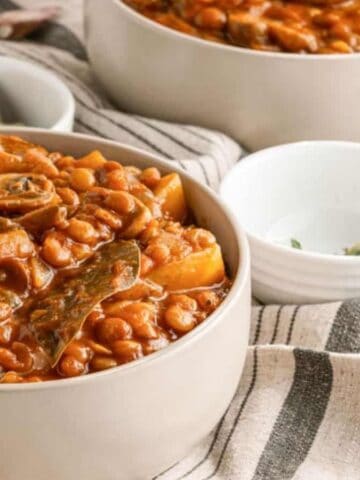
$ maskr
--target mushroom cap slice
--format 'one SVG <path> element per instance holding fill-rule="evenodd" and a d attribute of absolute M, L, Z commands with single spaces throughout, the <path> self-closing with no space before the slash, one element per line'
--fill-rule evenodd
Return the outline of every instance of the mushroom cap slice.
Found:
<path fill-rule="evenodd" d="M 9 173 L 7 174 L 0 174 L 0 210 L 8 212 L 25 212 L 42 207 L 55 200 L 56 194 L 53 183 L 42 174 L 26 173 Z"/>

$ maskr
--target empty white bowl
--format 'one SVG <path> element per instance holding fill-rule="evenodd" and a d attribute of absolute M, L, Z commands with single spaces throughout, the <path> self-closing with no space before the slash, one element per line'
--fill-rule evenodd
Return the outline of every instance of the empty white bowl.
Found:
<path fill-rule="evenodd" d="M 32 63 L 6 57 L 0 57 L 0 115 L 4 123 L 19 123 L 29 127 L 45 128 L 57 131 L 71 131 L 73 126 L 75 108 L 75 104 L 72 94 L 65 84 L 56 76 L 50 72 Z M 0 128 L 7 127 L 0 123 Z"/>
<path fill-rule="evenodd" d="M 289 303 L 320 302 L 360 296 L 360 257 L 344 255 L 344 249 L 360 242 L 360 144 L 347 142 L 314 141 L 289 144 L 262 150 L 241 161 L 225 178 L 221 186 L 220 194 L 233 211 L 247 232 L 251 247 L 253 294 L 263 302 Z M 301 242 L 303 250 L 299 250 L 291 247 L 291 238 Z"/>

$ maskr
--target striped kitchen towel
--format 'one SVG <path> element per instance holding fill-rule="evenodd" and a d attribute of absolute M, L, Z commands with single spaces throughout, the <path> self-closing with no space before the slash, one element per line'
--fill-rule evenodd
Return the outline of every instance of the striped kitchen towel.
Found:
<path fill-rule="evenodd" d="M 360 476 L 360 299 L 314 306 L 255 306 L 252 312 L 251 340 L 244 372 L 237 392 L 225 415 L 212 433 L 185 458 L 168 470 L 157 475 L 156 479 L 165 480 L 358 480 Z M 223 134 L 191 126 L 176 125 L 118 112 L 106 99 L 92 78 L 82 40 L 82 0 L 0 0 L 0 11 L 53 4 L 62 6 L 61 17 L 33 35 L 29 41 L 16 42 L 0 41 L 0 53 L 35 62 L 53 71 L 67 83 L 76 98 L 76 130 L 125 142 L 158 154 L 176 163 L 202 181 L 215 188 L 222 177 L 243 154 L 242 149 Z"/>

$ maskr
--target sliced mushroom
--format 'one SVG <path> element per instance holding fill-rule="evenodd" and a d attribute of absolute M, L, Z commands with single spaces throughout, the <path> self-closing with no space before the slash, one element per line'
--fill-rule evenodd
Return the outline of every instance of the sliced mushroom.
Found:
<path fill-rule="evenodd" d="M 29 261 L 31 279 L 32 287 L 38 290 L 43 288 L 47 286 L 51 281 L 53 277 L 53 270 L 43 261 L 38 257 L 31 257 Z"/>
<path fill-rule="evenodd" d="M 58 175 L 59 171 L 52 161 L 47 156 L 43 151 L 35 147 L 34 147 L 21 154 L 15 154 L 4 151 L 0 151 L 0 173 L 23 173 L 30 172 L 43 174 L 51 178 Z"/>
<path fill-rule="evenodd" d="M 0 288 L 0 302 L 6 304 L 10 306 L 12 310 L 14 310 L 18 308 L 22 305 L 22 302 L 20 298 L 16 293 L 11 290 L 3 289 L 5 288 Z"/>
<path fill-rule="evenodd" d="M 51 205 L 33 211 L 26 214 L 20 217 L 16 218 L 16 222 L 21 225 L 29 232 L 34 235 L 37 235 L 53 227 L 59 226 L 63 225 L 66 220 L 67 214 L 67 209 L 65 206 Z"/>
<path fill-rule="evenodd" d="M 6 231 L 0 233 L 0 259 L 4 260 L 4 259 L 17 257 L 18 258 L 26 258 L 30 256 L 34 250 L 34 246 L 28 235 L 25 230 L 19 228 L 15 228 L 6 232 Z"/>
<path fill-rule="evenodd" d="M 43 175 L 30 173 L 18 174 L 20 173 L 12 173 L 10 174 L 0 174 L 0 210 L 11 212 L 25 212 L 45 206 L 56 199 L 56 193 L 53 183 Z"/>
<path fill-rule="evenodd" d="M 19 137 L 10 135 L 0 135 L 0 151 L 8 152 L 9 154 L 18 155 L 22 156 L 29 148 L 35 147 L 42 151 L 46 154 L 46 150 L 42 147 L 37 146 Z M 3 166 L 1 161 L 1 163 L 1 169 Z"/>
<path fill-rule="evenodd" d="M 147 225 L 153 218 L 149 208 L 144 205 L 140 200 L 135 197 L 134 196 L 136 205 L 135 210 L 131 217 L 131 219 L 125 230 L 121 232 L 121 237 L 127 239 L 135 238 L 144 230 Z"/>
<path fill-rule="evenodd" d="M 30 284 L 30 273 L 28 265 L 22 260 L 15 258 L 8 258 L 0 261 L 0 273 L 1 271 L 0 288 L 5 289 L 17 292 L 19 294 L 25 293 L 28 288 Z"/>

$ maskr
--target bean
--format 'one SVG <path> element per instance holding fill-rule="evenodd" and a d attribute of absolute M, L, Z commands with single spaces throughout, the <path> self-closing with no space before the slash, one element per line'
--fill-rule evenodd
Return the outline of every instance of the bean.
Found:
<path fill-rule="evenodd" d="M 32 354 L 30 348 L 25 344 L 21 342 L 14 342 L 11 348 L 13 352 L 16 356 L 18 364 L 17 368 L 13 369 L 20 372 L 25 372 L 30 371 L 34 363 Z"/>
<path fill-rule="evenodd" d="M 93 310 L 88 316 L 86 320 L 86 325 L 90 327 L 91 328 L 95 328 L 97 324 L 103 320 L 104 316 L 101 307 L 99 309 Z"/>
<path fill-rule="evenodd" d="M 97 354 L 104 355 L 111 355 L 112 352 L 106 347 L 105 346 L 90 339 L 87 339 L 87 343 L 93 352 Z"/>
<path fill-rule="evenodd" d="M 153 259 L 156 264 L 161 265 L 166 263 L 169 261 L 171 252 L 170 251 L 169 247 L 164 243 L 157 242 L 157 243 L 148 246 L 145 251 L 146 255 L 147 255 Z"/>
<path fill-rule="evenodd" d="M 158 220 L 154 219 L 148 223 L 148 224 L 144 230 L 141 235 L 141 240 L 144 242 L 148 242 L 152 239 L 158 236 L 160 232 Z"/>
<path fill-rule="evenodd" d="M 21 383 L 23 382 L 23 378 L 18 374 L 14 372 L 7 372 L 5 376 L 1 381 L 1 383 L 7 384 L 14 383 Z"/>
<path fill-rule="evenodd" d="M 16 370 L 18 366 L 18 362 L 15 353 L 6 348 L 0 348 L 0 366 L 6 369 L 7 370 Z"/>
<path fill-rule="evenodd" d="M 117 363 L 115 359 L 111 357 L 108 357 L 96 356 L 92 359 L 91 364 L 91 368 L 96 371 L 99 371 L 115 367 L 117 366 Z"/>
<path fill-rule="evenodd" d="M 85 363 L 90 359 L 91 355 L 91 351 L 89 347 L 82 342 L 78 340 L 73 340 L 67 347 L 64 352 L 65 355 L 71 356 L 80 362 L 84 364 Z"/>
<path fill-rule="evenodd" d="M 61 197 L 62 201 L 67 205 L 76 206 L 78 206 L 80 202 L 79 197 L 75 191 L 69 188 L 65 187 L 61 187 L 56 189 L 57 194 Z"/>
<path fill-rule="evenodd" d="M 336 24 L 341 20 L 339 16 L 335 13 L 331 12 L 321 12 L 314 16 L 313 17 L 313 22 L 318 25 L 324 27 L 330 27 Z"/>
<path fill-rule="evenodd" d="M 94 214 L 96 218 L 108 225 L 111 229 L 116 230 L 118 230 L 122 228 L 123 224 L 122 220 L 120 217 L 113 213 L 109 211 L 102 208 L 99 208 L 95 210 Z"/>
<path fill-rule="evenodd" d="M 51 233 L 45 238 L 41 252 L 42 257 L 51 265 L 59 268 L 67 266 L 71 263 L 71 253 L 69 249 L 64 244 L 63 238 L 58 236 L 56 233 Z"/>
<path fill-rule="evenodd" d="M 202 28 L 214 30 L 221 30 L 225 26 L 227 19 L 226 14 L 221 10 L 215 7 L 206 7 L 197 14 L 195 18 L 195 24 Z"/>
<path fill-rule="evenodd" d="M 123 170 L 124 167 L 119 163 L 115 161 L 108 160 L 104 166 L 104 169 L 108 171 L 119 170 Z"/>
<path fill-rule="evenodd" d="M 153 323 L 156 318 L 156 314 L 154 306 L 150 304 L 143 302 L 138 302 L 127 305 L 121 311 L 121 317 L 125 319 L 129 323 L 133 329 L 136 335 L 142 338 L 157 338 L 158 334 L 155 327 Z"/>
<path fill-rule="evenodd" d="M 124 173 L 123 169 L 118 168 L 120 169 L 113 170 L 106 174 L 106 184 L 110 189 L 114 190 L 118 190 L 127 191 L 129 187 L 128 182 Z"/>
<path fill-rule="evenodd" d="M 128 362 L 136 359 L 142 357 L 142 347 L 140 343 L 136 341 L 130 340 L 119 340 L 114 342 L 112 346 L 113 353 L 118 357 L 124 362 Z"/>
<path fill-rule="evenodd" d="M 165 321 L 168 326 L 177 332 L 181 333 L 185 333 L 193 329 L 196 325 L 196 321 L 192 313 L 183 309 L 178 305 L 170 305 L 165 312 Z"/>
<path fill-rule="evenodd" d="M 0 365 L 7 370 L 13 370 L 17 372 L 22 372 L 27 371 L 31 369 L 33 364 L 33 360 L 30 349 L 24 344 L 20 342 L 14 342 L 10 350 L 6 348 L 0 348 Z"/>
<path fill-rule="evenodd" d="M 139 177 L 139 180 L 145 185 L 149 188 L 152 189 L 156 187 L 159 182 L 161 178 L 161 175 L 158 169 L 154 167 L 150 167 L 143 170 Z"/>
<path fill-rule="evenodd" d="M 84 192 L 90 189 L 96 183 L 94 174 L 92 169 L 85 168 L 74 168 L 70 175 L 70 184 L 73 189 L 80 192 Z"/>
<path fill-rule="evenodd" d="M 197 294 L 196 298 L 201 309 L 208 311 L 212 311 L 216 309 L 220 302 L 220 298 L 219 297 L 215 292 L 211 291 L 204 291 Z"/>
<path fill-rule="evenodd" d="M 106 315 L 111 316 L 118 316 L 120 317 L 122 312 L 127 305 L 131 304 L 131 302 L 126 300 L 120 300 L 122 301 L 117 301 L 105 304 L 103 304 L 103 308 Z"/>
<path fill-rule="evenodd" d="M 341 53 L 352 53 L 353 51 L 353 50 L 347 43 L 342 40 L 335 40 L 337 41 L 333 41 L 330 46 L 335 51 Z"/>
<path fill-rule="evenodd" d="M 91 245 L 96 244 L 99 235 L 96 230 L 91 223 L 75 218 L 71 218 L 68 225 L 67 232 L 72 239 L 79 242 L 84 243 Z"/>
<path fill-rule="evenodd" d="M 106 164 L 106 160 L 103 155 L 99 151 L 95 150 L 96 151 L 91 152 L 87 155 L 81 158 L 76 161 L 76 167 L 82 167 L 91 169 L 95 170 L 102 167 Z"/>
<path fill-rule="evenodd" d="M 58 169 L 63 170 L 67 168 L 70 168 L 74 166 L 76 161 L 75 160 L 73 157 L 69 156 L 65 156 L 59 159 L 55 162 Z"/>
<path fill-rule="evenodd" d="M 347 48 L 349 48 L 349 43 L 352 36 L 352 33 L 350 27 L 346 24 L 342 22 L 338 22 L 331 28 L 331 32 L 332 36 L 336 38 L 345 42 Z"/>
<path fill-rule="evenodd" d="M 131 337 L 132 331 L 131 327 L 126 321 L 121 318 L 117 317 L 108 317 L 98 323 L 96 329 L 96 334 L 101 343 L 110 344 L 118 340 L 127 339 Z"/>
<path fill-rule="evenodd" d="M 58 368 L 59 372 L 62 376 L 69 377 L 73 377 L 81 375 L 85 373 L 86 369 L 85 365 L 74 357 L 70 355 L 64 355 L 61 359 Z"/>
<path fill-rule="evenodd" d="M 106 198 L 104 203 L 109 207 L 116 212 L 120 214 L 128 214 L 134 211 L 136 205 L 135 200 L 133 196 L 125 192 L 121 191 L 114 191 L 109 194 Z"/>
<path fill-rule="evenodd" d="M 186 295 L 182 294 L 171 294 L 168 298 L 168 302 L 171 304 L 175 304 L 180 306 L 183 309 L 189 311 L 196 311 L 197 307 L 197 303 L 196 300 Z"/>
<path fill-rule="evenodd" d="M 170 344 L 169 340 L 164 336 L 160 336 L 156 339 L 151 339 L 146 342 L 143 346 L 143 351 L 145 355 L 155 352 L 164 348 Z"/>

